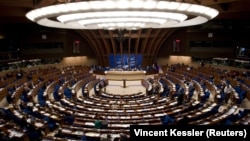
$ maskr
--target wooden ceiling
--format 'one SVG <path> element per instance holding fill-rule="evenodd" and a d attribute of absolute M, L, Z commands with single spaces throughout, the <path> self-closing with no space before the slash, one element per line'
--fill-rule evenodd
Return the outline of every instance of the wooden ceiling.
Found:
<path fill-rule="evenodd" d="M 170 29 L 145 29 L 129 31 L 90 30 L 76 30 L 88 43 L 91 47 L 96 56 L 98 60 L 100 65 L 107 66 L 108 64 L 107 56 L 110 54 L 143 54 L 143 56 L 147 58 L 145 64 L 152 64 L 157 56 L 160 49 L 164 43 L 177 29 L 172 28 Z M 32 23 L 24 16 L 28 11 L 38 7 L 61 3 L 68 0 L 0 0 L 0 26 L 7 24 Z M 191 3 L 200 4 L 215 8 L 220 11 L 219 15 L 213 20 L 219 20 L 250 19 L 250 0 L 169 0 L 171 1 L 175 1 Z M 120 34 L 124 35 L 123 38 L 119 38 Z"/>

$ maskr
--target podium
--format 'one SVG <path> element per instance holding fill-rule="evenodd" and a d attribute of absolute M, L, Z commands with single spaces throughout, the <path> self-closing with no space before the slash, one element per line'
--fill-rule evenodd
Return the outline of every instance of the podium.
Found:
<path fill-rule="evenodd" d="M 123 79 L 123 88 L 126 88 L 126 79 Z"/>

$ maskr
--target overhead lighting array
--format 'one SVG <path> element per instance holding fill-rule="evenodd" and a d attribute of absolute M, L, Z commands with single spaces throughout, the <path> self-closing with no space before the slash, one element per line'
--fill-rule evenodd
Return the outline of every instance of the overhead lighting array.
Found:
<path fill-rule="evenodd" d="M 201 24 L 206 22 L 214 18 L 219 14 L 218 10 L 202 5 L 179 2 L 159 0 L 96 0 L 92 1 L 86 1 L 72 2 L 48 6 L 39 8 L 30 11 L 25 15 L 28 19 L 39 24 L 40 25 L 49 27 L 71 29 L 127 29 L 150 28 L 170 28 L 190 26 Z"/>

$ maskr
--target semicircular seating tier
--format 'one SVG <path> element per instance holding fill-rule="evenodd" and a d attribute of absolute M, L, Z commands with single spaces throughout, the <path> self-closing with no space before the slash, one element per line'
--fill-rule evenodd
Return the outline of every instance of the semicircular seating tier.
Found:
<path fill-rule="evenodd" d="M 0 129 L 8 136 L 19 139 L 29 139 L 36 136 L 43 140 L 62 140 L 66 139 L 75 140 L 79 140 L 84 136 L 90 139 L 93 138 L 99 139 L 103 134 L 110 134 L 113 139 L 118 138 L 121 132 L 129 137 L 129 129 L 130 125 L 161 125 L 165 124 L 162 119 L 166 115 L 174 119 L 170 124 L 178 125 L 182 123 L 183 116 L 188 118 L 187 124 L 200 125 L 223 125 L 227 124 L 234 125 L 238 124 L 249 125 L 250 121 L 250 111 L 241 106 L 242 100 L 249 99 L 249 82 L 244 77 L 240 76 L 236 79 L 226 75 L 225 71 L 213 68 L 196 68 L 185 65 L 176 64 L 164 67 L 164 71 L 155 78 L 148 78 L 141 81 L 141 85 L 147 90 L 144 92 L 120 95 L 115 92 L 110 93 L 105 91 L 105 87 L 99 87 L 105 80 L 98 78 L 90 72 L 90 67 L 81 65 L 77 66 L 55 67 L 48 67 L 20 72 L 17 71 L 9 72 L 1 84 L 1 90 L 2 102 L 7 103 L 6 106 L 1 108 Z M 233 92 L 228 103 L 225 103 L 223 92 L 221 88 L 222 82 L 230 83 L 230 85 L 233 89 Z M 100 129 L 95 127 L 95 123 L 97 115 L 108 124 L 106 127 Z M 153 90 L 157 85 L 157 91 Z M 237 87 L 239 83 L 241 87 Z"/>

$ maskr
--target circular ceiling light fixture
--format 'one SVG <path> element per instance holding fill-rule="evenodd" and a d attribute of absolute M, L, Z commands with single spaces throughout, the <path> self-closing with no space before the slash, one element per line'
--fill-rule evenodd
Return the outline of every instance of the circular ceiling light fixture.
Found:
<path fill-rule="evenodd" d="M 160 0 L 95 0 L 93 1 L 83 1 L 71 2 L 43 7 L 32 10 L 27 13 L 26 16 L 28 19 L 39 24 L 40 25 L 49 27 L 71 29 L 127 29 L 150 28 L 170 28 L 190 26 L 197 25 L 204 23 L 214 18 L 219 14 L 218 10 L 202 5 L 179 2 L 168 1 Z"/>

